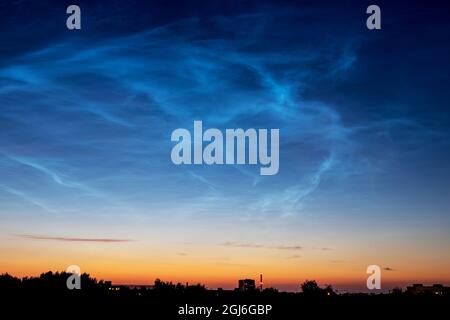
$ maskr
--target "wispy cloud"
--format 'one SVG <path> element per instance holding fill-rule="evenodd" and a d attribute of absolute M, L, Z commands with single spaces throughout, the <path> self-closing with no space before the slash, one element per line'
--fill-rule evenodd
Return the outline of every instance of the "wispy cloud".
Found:
<path fill-rule="evenodd" d="M 107 243 L 113 243 L 126 242 L 135 241 L 130 239 L 107 238 L 91 238 L 69 237 L 58 237 L 52 236 L 36 235 L 20 234 L 16 236 L 23 238 L 34 240 L 48 240 L 52 241 L 71 242 L 84 242 Z"/>
<path fill-rule="evenodd" d="M 265 245 L 250 243 L 240 243 L 230 242 L 226 242 L 219 245 L 228 247 L 245 248 L 252 248 L 265 249 L 286 250 L 292 250 L 294 251 L 303 249 L 303 247 L 298 245 L 290 245 L 292 246 L 283 245 L 273 246 Z"/>
<path fill-rule="evenodd" d="M 297 213 L 304 207 L 304 201 L 318 189 L 324 175 L 332 168 L 335 161 L 335 156 L 332 154 L 321 162 L 317 169 L 308 177 L 299 183 L 289 186 L 284 189 L 262 197 L 256 203 L 252 205 L 252 210 L 263 213 L 266 212 L 271 213 L 276 212 L 280 214 L 284 217 L 295 215 Z"/>
<path fill-rule="evenodd" d="M 138 33 L 81 46 L 69 41 L 50 45 L 31 54 L 21 56 L 0 70 L 5 84 L 0 90 L 0 98 L 9 122 L 24 123 L 22 135 L 28 142 L 27 149 L 40 151 L 24 153 L 15 141 L 5 140 L 5 148 L 16 162 L 36 170 L 44 176 L 40 178 L 47 188 L 62 187 L 58 192 L 73 197 L 88 197 L 89 201 L 75 202 L 95 208 L 107 205 L 132 212 L 140 203 L 130 202 L 123 206 L 121 199 L 149 199 L 154 206 L 161 198 L 158 192 L 146 192 L 157 185 L 196 202 L 192 210 L 240 212 L 239 218 L 286 217 L 296 215 L 319 188 L 328 173 L 336 168 L 352 141 L 351 131 L 341 119 L 340 113 L 329 103 L 304 98 L 301 94 L 309 82 L 334 77 L 339 80 L 341 74 L 352 68 L 356 57 L 354 42 L 336 36 L 336 43 L 341 41 L 347 45 L 322 44 L 311 49 L 291 40 L 292 33 L 277 39 L 272 46 L 262 46 L 268 34 L 283 16 L 284 21 L 298 21 L 296 16 L 283 11 L 263 14 L 211 18 L 220 37 L 212 36 L 210 28 L 197 19 L 186 19 Z M 170 142 L 167 138 L 173 128 L 190 126 L 194 117 L 203 120 L 206 126 L 225 128 L 241 127 L 282 128 L 283 140 L 281 150 L 284 161 L 278 179 L 267 179 L 255 174 L 256 167 L 235 166 L 241 174 L 235 175 L 232 168 L 175 168 L 167 166 Z M 186 211 L 186 201 L 171 201 L 164 205 L 174 210 L 180 206 Z M 243 36 L 235 25 L 243 26 L 252 36 Z M 17 132 L 7 127 L 3 136 L 14 136 Z M 54 153 L 50 162 L 46 153 L 38 150 L 50 150 Z M 60 119 L 70 119 L 69 125 Z M 116 188 L 119 183 L 128 188 Z M 125 48 L 133 48 L 133 55 Z M 48 124 L 44 129 L 39 123 Z"/>
<path fill-rule="evenodd" d="M 48 213 L 52 213 L 53 214 L 57 212 L 53 209 L 44 204 L 40 201 L 19 190 L 12 188 L 8 186 L 0 185 L 0 189 L 2 189 L 18 197 L 22 200 L 34 206 L 39 208 Z"/>
<path fill-rule="evenodd" d="M 313 249 L 324 251 L 331 251 L 334 249 L 327 247 L 314 247 Z"/>
<path fill-rule="evenodd" d="M 384 267 L 383 270 L 386 271 L 397 271 L 397 270 L 390 267 Z"/>
<path fill-rule="evenodd" d="M 301 212 L 312 214 L 318 209 L 306 207 L 312 202 L 325 204 L 329 198 L 344 194 L 357 183 L 343 178 L 375 171 L 379 160 L 385 161 L 385 154 L 376 153 L 380 135 L 392 136 L 403 146 L 393 151 L 393 155 L 406 146 L 408 150 L 423 150 L 400 142 L 424 135 L 419 121 L 411 121 L 409 112 L 395 113 L 411 103 L 407 100 L 400 105 L 388 105 L 389 113 L 375 112 L 383 103 L 376 94 L 354 89 L 343 77 L 353 69 L 362 67 L 357 48 L 365 42 L 358 36 L 337 31 L 331 41 L 297 41 L 299 36 L 323 34 L 323 25 L 292 30 L 301 19 L 291 12 L 282 10 L 251 15 L 212 17 L 206 25 L 202 19 L 183 19 L 155 28 L 140 29 L 138 33 L 98 39 L 91 43 L 88 36 L 80 43 L 64 37 L 61 43 L 50 43 L 25 55 L 18 55 L 0 65 L 0 100 L 1 108 L 0 125 L 0 145 L 6 156 L 15 161 L 10 170 L 0 171 L 0 181 L 14 188 L 4 190 L 15 195 L 10 201 L 26 201 L 44 210 L 55 208 L 64 210 L 70 204 L 70 211 L 87 212 L 118 212 L 126 218 L 125 213 L 159 216 L 163 212 L 187 215 L 208 211 L 208 217 L 231 217 L 241 219 L 265 218 L 268 225 L 280 217 L 294 217 Z M 255 166 L 223 166 L 173 167 L 170 161 L 170 132 L 178 127 L 190 127 L 194 119 L 204 120 L 205 127 L 230 128 L 280 128 L 280 173 L 275 177 L 260 177 Z M 274 38 L 272 30 L 280 28 L 280 20 L 289 26 Z M 366 83 L 368 88 L 378 85 L 365 79 L 352 78 L 355 83 Z M 328 183 L 333 184 L 333 194 L 326 189 Z M 367 74 L 362 69 L 351 76 Z M 400 96 L 396 91 L 394 102 Z"/>

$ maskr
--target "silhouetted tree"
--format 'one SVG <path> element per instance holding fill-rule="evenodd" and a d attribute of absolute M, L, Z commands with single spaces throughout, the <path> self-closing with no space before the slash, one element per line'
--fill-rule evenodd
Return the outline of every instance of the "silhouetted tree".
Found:
<path fill-rule="evenodd" d="M 275 288 L 269 287 L 271 288 L 267 288 L 263 289 L 262 294 L 266 296 L 273 297 L 277 296 L 279 293 L 279 291 Z"/>
<path fill-rule="evenodd" d="M 301 288 L 302 292 L 306 295 L 318 295 L 321 291 L 322 289 L 320 288 L 315 280 L 306 280 L 301 284 Z"/>
<path fill-rule="evenodd" d="M 326 288 L 325 286 L 324 290 L 326 294 L 326 295 L 331 296 L 332 296 L 336 295 L 335 291 L 334 291 L 332 286 L 330 285 L 326 285 Z"/>
<path fill-rule="evenodd" d="M 335 293 L 331 285 L 328 285 L 324 288 L 320 288 L 316 281 L 314 280 L 307 280 L 301 284 L 301 288 L 304 295 L 309 296 L 328 296 L 335 295 Z"/>
<path fill-rule="evenodd" d="M 165 282 L 161 280 L 159 278 L 155 280 L 154 284 L 153 291 L 160 294 L 172 294 L 176 292 L 176 285 L 171 282 Z"/>
<path fill-rule="evenodd" d="M 8 274 L 9 273 L 5 273 L 0 275 L 0 290 L 6 291 L 10 290 L 17 289 L 21 286 L 21 280 Z"/>
<path fill-rule="evenodd" d="M 397 287 L 396 287 L 392 289 L 390 293 L 393 295 L 401 295 L 403 292 L 401 288 Z"/>
<path fill-rule="evenodd" d="M 186 286 L 185 291 L 188 295 L 192 295 L 197 296 L 205 294 L 206 292 L 207 291 L 205 286 L 200 284 L 198 284 L 194 285 Z"/>

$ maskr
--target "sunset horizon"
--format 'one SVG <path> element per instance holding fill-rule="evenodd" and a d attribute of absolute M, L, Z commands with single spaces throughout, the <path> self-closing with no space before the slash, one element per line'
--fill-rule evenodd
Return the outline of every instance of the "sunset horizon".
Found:
<path fill-rule="evenodd" d="M 367 273 L 366 269 L 371 263 L 369 258 L 350 261 L 340 260 L 336 260 L 331 248 L 312 248 L 284 245 L 274 247 L 252 244 L 237 244 L 227 243 L 204 245 L 202 251 L 192 251 L 193 245 L 188 243 L 175 245 L 172 253 L 150 250 L 154 254 L 146 256 L 135 247 L 146 246 L 136 240 L 104 238 L 67 238 L 55 237 L 47 239 L 34 235 L 10 235 L 10 238 L 20 238 L 31 240 L 35 243 L 25 242 L 27 249 L 15 249 L 10 257 L 15 258 L 16 262 L 3 262 L 1 273 L 7 273 L 19 277 L 38 276 L 46 271 L 61 272 L 74 263 L 72 259 L 51 251 L 45 260 L 39 250 L 49 251 L 49 242 L 56 242 L 73 256 L 74 252 L 80 251 L 78 263 L 85 267 L 81 270 L 100 280 L 110 281 L 118 285 L 150 285 L 157 279 L 178 283 L 203 284 L 210 288 L 232 289 L 236 287 L 238 279 L 258 279 L 259 274 L 264 274 L 266 287 L 272 287 L 285 291 L 298 291 L 301 283 L 306 280 L 314 280 L 323 285 L 332 285 L 335 289 L 345 292 L 370 292 L 366 286 Z M 438 284 L 449 285 L 448 269 L 442 268 L 442 273 L 432 267 L 425 261 L 412 264 L 406 263 L 387 264 L 381 265 L 383 286 L 379 292 L 386 292 L 397 287 L 405 288 L 410 285 L 417 283 L 428 285 Z M 209 253 L 222 247 L 228 248 L 233 258 L 218 257 Z M 20 263 L 25 257 L 20 254 L 26 255 L 27 263 Z M 246 256 L 239 258 L 238 254 Z"/>

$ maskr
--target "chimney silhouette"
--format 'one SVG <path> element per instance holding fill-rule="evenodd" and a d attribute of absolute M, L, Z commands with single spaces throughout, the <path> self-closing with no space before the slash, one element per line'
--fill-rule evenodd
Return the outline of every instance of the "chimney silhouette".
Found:
<path fill-rule="evenodd" d="M 263 288 L 263 275 L 264 274 L 260 273 L 260 289 L 262 292 Z"/>

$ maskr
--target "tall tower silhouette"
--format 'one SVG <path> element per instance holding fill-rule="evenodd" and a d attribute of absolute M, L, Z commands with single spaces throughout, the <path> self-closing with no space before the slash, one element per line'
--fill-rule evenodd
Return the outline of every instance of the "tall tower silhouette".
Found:
<path fill-rule="evenodd" d="M 263 275 L 264 274 L 260 273 L 260 291 L 264 290 L 263 289 Z"/>

